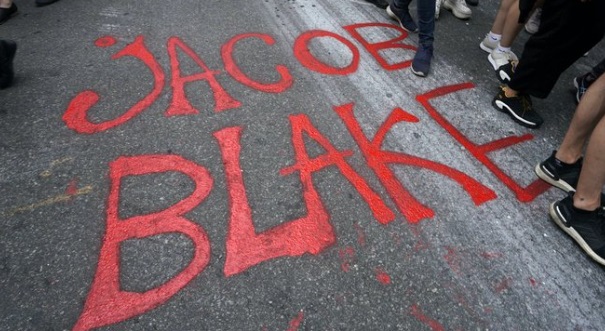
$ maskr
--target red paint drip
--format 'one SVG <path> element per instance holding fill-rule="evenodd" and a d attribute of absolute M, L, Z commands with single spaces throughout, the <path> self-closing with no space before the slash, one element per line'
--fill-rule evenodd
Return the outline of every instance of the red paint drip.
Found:
<path fill-rule="evenodd" d="M 357 223 L 355 223 L 354 226 L 356 230 L 357 234 L 357 240 L 360 246 L 365 246 L 366 242 L 366 236 L 364 231 L 362 227 Z"/>
<path fill-rule="evenodd" d="M 381 268 L 376 268 L 375 271 L 376 275 L 376 279 L 382 284 L 385 285 L 389 285 L 391 282 L 391 277 Z"/>
<path fill-rule="evenodd" d="M 455 249 L 451 247 L 446 247 L 448 253 L 444 255 L 444 258 L 452 270 L 453 271 L 457 274 L 461 273 L 460 272 L 460 265 L 459 258 Z"/>
<path fill-rule="evenodd" d="M 104 36 L 99 38 L 94 42 L 95 46 L 102 48 L 110 47 L 116 44 L 116 40 L 114 37 L 110 36 Z"/>
<path fill-rule="evenodd" d="M 530 284 L 532 287 L 536 287 L 538 284 L 538 282 L 532 277 L 530 277 L 529 280 Z"/>
<path fill-rule="evenodd" d="M 353 261 L 355 256 L 355 252 L 353 248 L 349 246 L 339 250 L 338 254 L 341 261 L 341 270 L 345 272 L 351 271 L 350 270 L 350 266 Z"/>
<path fill-rule="evenodd" d="M 445 328 L 437 321 L 425 315 L 421 310 L 417 304 L 414 304 L 414 305 L 410 307 L 410 314 L 418 320 L 423 323 L 430 327 L 432 331 L 445 331 Z"/>
<path fill-rule="evenodd" d="M 287 331 L 297 331 L 299 328 L 304 318 L 304 312 L 301 310 L 296 317 L 291 320 L 288 328 Z"/>
<path fill-rule="evenodd" d="M 70 181 L 66 190 L 66 194 L 70 196 L 73 196 L 77 194 L 78 188 L 78 183 L 77 178 L 75 178 Z"/>

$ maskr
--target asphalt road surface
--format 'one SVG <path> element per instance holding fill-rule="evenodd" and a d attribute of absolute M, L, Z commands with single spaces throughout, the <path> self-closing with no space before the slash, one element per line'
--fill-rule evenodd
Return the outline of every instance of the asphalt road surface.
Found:
<path fill-rule="evenodd" d="M 547 217 L 548 204 L 564 195 L 538 181 L 532 167 L 551 154 L 561 140 L 574 109 L 572 78 L 585 72 L 605 56 L 602 43 L 566 71 L 548 99 L 533 102 L 546 121 L 538 131 L 522 128 L 490 105 L 499 85 L 479 43 L 489 30 L 498 2 L 482 0 L 469 21 L 460 21 L 444 10 L 437 24 L 434 61 L 429 78 L 417 78 L 408 69 L 418 38 L 399 29 L 384 11 L 361 0 L 153 1 L 62 1 L 37 9 L 31 0 L 15 0 L 21 13 L 0 27 L 0 37 L 18 41 L 15 85 L 0 92 L 0 330 L 603 330 L 604 322 L 605 272 Z M 512 48 L 519 55 L 528 36 L 523 31 Z"/>

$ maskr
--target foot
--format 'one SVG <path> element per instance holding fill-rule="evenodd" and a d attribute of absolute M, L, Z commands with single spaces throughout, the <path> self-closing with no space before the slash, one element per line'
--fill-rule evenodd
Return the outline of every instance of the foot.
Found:
<path fill-rule="evenodd" d="M 452 12 L 454 16 L 458 18 L 463 20 L 468 19 L 471 17 L 472 13 L 471 9 L 467 6 L 465 0 L 444 0 L 443 3 L 444 8 Z"/>
<path fill-rule="evenodd" d="M 580 246 L 590 257 L 601 265 L 605 265 L 605 218 L 604 211 L 601 207 L 593 211 L 585 211 L 574 208 L 572 195 L 551 204 L 549 212 L 551 218 L 559 227 L 576 241 Z"/>
<path fill-rule="evenodd" d="M 492 51 L 488 57 L 488 60 L 494 69 L 497 77 L 504 85 L 509 82 L 516 68 L 518 60 L 517 56 L 511 51 L 507 52 L 502 52 L 497 48 Z"/>
<path fill-rule="evenodd" d="M 437 20 L 439 18 L 440 14 L 440 10 L 442 6 L 443 0 L 436 0 L 435 16 L 435 20 Z"/>
<path fill-rule="evenodd" d="M 49 5 L 58 1 L 59 0 L 35 0 L 35 2 L 36 6 L 40 7 Z"/>
<path fill-rule="evenodd" d="M 587 73 L 587 74 L 577 77 L 574 78 L 573 82 L 576 89 L 576 95 L 575 93 L 576 102 L 579 103 L 581 99 L 586 92 L 588 88 L 594 81 L 594 77 L 591 73 Z"/>
<path fill-rule="evenodd" d="M 527 22 L 524 27 L 527 32 L 531 34 L 533 34 L 537 32 L 539 28 L 541 19 L 541 14 L 542 10 L 543 9 L 539 8 L 534 11 L 534 12 Z"/>
<path fill-rule="evenodd" d="M 394 5 L 387 6 L 386 10 L 388 15 L 392 18 L 398 21 L 400 26 L 405 30 L 409 32 L 415 32 L 419 29 L 416 24 L 412 18 L 407 7 L 405 8 L 400 8 Z"/>
<path fill-rule="evenodd" d="M 9 19 L 18 13 L 18 11 L 17 7 L 13 2 L 10 7 L 6 8 L 0 8 L 0 25 L 4 24 Z"/>
<path fill-rule="evenodd" d="M 13 66 L 13 59 L 14 59 L 17 47 L 16 43 L 14 41 L 6 40 L 0 40 L 0 90 L 9 87 L 12 83 L 14 75 Z"/>
<path fill-rule="evenodd" d="M 431 61 L 433 54 L 433 46 L 426 46 L 420 45 L 417 50 L 411 65 L 411 71 L 416 75 L 422 77 L 426 77 L 430 71 L 430 67 Z"/>
<path fill-rule="evenodd" d="M 485 51 L 485 52 L 490 53 L 497 48 L 499 44 L 499 40 L 494 39 L 490 37 L 489 32 L 485 37 L 480 44 L 480 48 Z"/>
<path fill-rule="evenodd" d="M 534 111 L 530 97 L 526 94 L 520 93 L 516 95 L 511 95 L 507 96 L 506 91 L 506 87 L 502 86 L 499 92 L 494 99 L 492 103 L 495 108 L 500 111 L 508 114 L 513 120 L 522 125 L 529 128 L 538 128 L 543 123 L 543 119 L 538 113 Z"/>
<path fill-rule="evenodd" d="M 582 166 L 583 159 L 581 158 L 573 164 L 568 164 L 561 161 L 555 157 L 557 151 L 553 151 L 552 156 L 535 166 L 535 171 L 538 177 L 550 184 L 567 192 L 575 192 L 580 173 Z"/>

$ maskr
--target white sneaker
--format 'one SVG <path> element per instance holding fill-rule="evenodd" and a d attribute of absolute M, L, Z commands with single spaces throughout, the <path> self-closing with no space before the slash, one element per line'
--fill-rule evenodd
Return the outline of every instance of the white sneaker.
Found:
<path fill-rule="evenodd" d="M 436 0 L 435 17 L 436 21 L 438 19 L 440 14 L 440 10 L 442 5 L 443 0 Z"/>
<path fill-rule="evenodd" d="M 471 17 L 472 13 L 471 9 L 466 4 L 465 0 L 444 0 L 443 3 L 444 8 L 448 10 L 452 11 L 453 15 L 458 18 L 461 19 L 467 19 Z"/>
<path fill-rule="evenodd" d="M 539 28 L 540 24 L 542 8 L 537 8 L 534 12 L 525 25 L 525 29 L 528 33 L 533 34 L 537 32 Z"/>
<path fill-rule="evenodd" d="M 498 51 L 496 47 L 488 56 L 488 59 L 491 65 L 493 66 L 494 70 L 498 70 L 500 67 L 509 63 L 509 61 L 518 61 L 518 59 L 516 55 L 511 51 L 507 52 L 504 52 Z"/>
<path fill-rule="evenodd" d="M 485 38 L 483 40 L 480 44 L 480 48 L 486 52 L 491 53 L 494 49 L 498 48 L 499 40 L 495 40 L 491 38 L 490 38 L 489 34 L 486 34 Z"/>

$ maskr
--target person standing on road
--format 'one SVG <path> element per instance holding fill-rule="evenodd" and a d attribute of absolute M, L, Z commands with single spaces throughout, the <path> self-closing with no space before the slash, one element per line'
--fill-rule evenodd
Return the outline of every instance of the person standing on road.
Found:
<path fill-rule="evenodd" d="M 515 121 L 524 126 L 531 128 L 537 128 L 543 123 L 543 119 L 533 108 L 530 96 L 541 98 L 546 98 L 556 83 L 561 73 L 602 39 L 605 33 L 605 1 L 599 0 L 548 0 L 543 3 L 540 29 L 528 39 L 521 57 L 513 72 L 511 79 L 507 85 L 502 85 L 499 91 L 493 100 L 493 106 L 498 110 L 506 113 Z M 535 5 L 536 0 L 519 0 L 520 14 L 519 22 L 525 22 Z"/>
<path fill-rule="evenodd" d="M 601 75 L 590 87 L 581 100 L 574 115 L 563 141 L 557 151 L 553 152 L 550 157 L 536 166 L 535 171 L 538 177 L 569 193 L 567 197 L 550 205 L 549 213 L 552 219 L 560 228 L 574 239 L 589 256 L 600 264 L 605 265 L 605 211 L 602 206 L 602 190 L 605 183 L 605 75 Z M 587 140 L 588 142 L 584 161 L 582 157 L 582 152 Z"/>
<path fill-rule="evenodd" d="M 409 12 L 408 7 L 412 0 L 394 0 L 393 3 L 386 8 L 387 14 L 392 18 L 398 21 L 400 26 L 405 30 L 409 32 L 418 32 L 419 36 L 419 45 L 412 62 L 411 69 L 414 74 L 421 77 L 427 76 L 430 70 L 430 66 L 433 55 L 433 49 L 435 22 L 435 12 L 436 0 L 418 0 L 417 4 L 418 26 L 415 22 Z"/>

